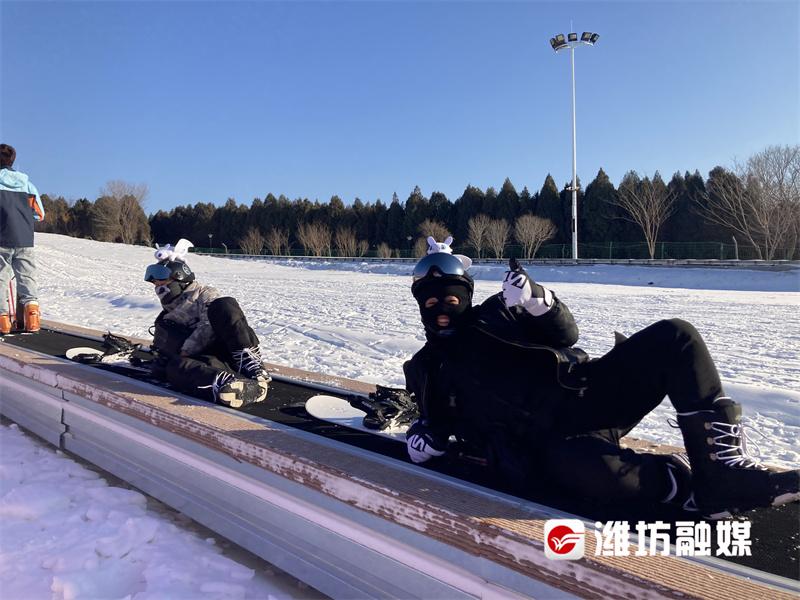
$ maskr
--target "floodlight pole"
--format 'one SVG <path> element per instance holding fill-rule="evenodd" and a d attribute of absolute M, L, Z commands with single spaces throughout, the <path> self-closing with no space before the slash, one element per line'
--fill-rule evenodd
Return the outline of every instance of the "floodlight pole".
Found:
<path fill-rule="evenodd" d="M 576 95 L 574 50 L 579 45 L 585 45 L 592 46 L 600 36 L 590 32 L 584 32 L 579 42 L 576 34 L 570 33 L 568 42 L 562 34 L 550 40 L 551 45 L 556 53 L 562 49 L 569 48 L 570 52 L 571 68 L 572 102 L 572 182 L 570 188 L 572 195 L 571 219 L 572 241 L 572 260 L 578 260 L 577 215 L 577 195 L 578 191 L 577 178 L 577 147 L 576 124 Z"/>
<path fill-rule="evenodd" d="M 570 46 L 572 81 L 572 147 L 573 151 L 572 162 L 572 182 L 571 186 L 572 196 L 571 218 L 572 228 L 572 254 L 573 260 L 578 260 L 577 223 L 577 168 L 576 163 L 577 159 L 576 142 L 576 100 L 575 79 L 574 46 Z"/>

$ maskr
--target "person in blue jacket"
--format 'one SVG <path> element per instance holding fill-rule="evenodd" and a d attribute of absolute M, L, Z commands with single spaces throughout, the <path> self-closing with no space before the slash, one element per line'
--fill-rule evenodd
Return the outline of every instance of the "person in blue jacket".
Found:
<path fill-rule="evenodd" d="M 40 327 L 40 314 L 35 277 L 34 247 L 34 221 L 44 220 L 44 209 L 39 193 L 26 174 L 13 169 L 16 156 L 15 148 L 6 144 L 0 144 L 0 334 L 9 334 L 13 326 L 10 316 L 10 311 L 16 310 L 18 328 L 28 332 L 37 332 Z M 18 310 L 7 303 L 11 299 L 9 283 L 15 276 L 16 282 Z"/>

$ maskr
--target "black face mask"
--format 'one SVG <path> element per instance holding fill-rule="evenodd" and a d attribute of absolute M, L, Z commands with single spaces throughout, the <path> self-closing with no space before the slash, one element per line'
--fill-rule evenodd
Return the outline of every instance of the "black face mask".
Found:
<path fill-rule="evenodd" d="M 472 308 L 470 291 L 463 285 L 457 284 L 442 285 L 437 284 L 421 287 L 417 292 L 417 299 L 422 321 L 427 331 L 438 337 L 449 337 L 454 335 L 467 321 Z M 442 315 L 446 315 L 449 319 L 449 324 L 444 328 L 437 323 L 437 318 Z M 445 303 L 444 299 L 449 296 L 453 296 L 459 299 L 459 303 L 456 305 Z M 424 307 L 428 298 L 436 298 L 438 302 L 429 308 Z"/>
<path fill-rule="evenodd" d="M 172 281 L 166 285 L 160 285 L 155 287 L 155 293 L 159 298 L 162 306 L 165 306 L 177 298 L 183 291 L 181 284 L 175 281 Z"/>

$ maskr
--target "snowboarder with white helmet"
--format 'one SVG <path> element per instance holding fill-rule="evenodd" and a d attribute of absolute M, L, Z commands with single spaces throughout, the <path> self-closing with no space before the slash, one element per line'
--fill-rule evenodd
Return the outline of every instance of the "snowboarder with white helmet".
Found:
<path fill-rule="evenodd" d="M 215 288 L 197 283 L 194 273 L 184 260 L 191 243 L 182 239 L 173 247 L 168 245 L 155 251 L 158 262 L 147 267 L 144 279 L 153 285 L 163 309 L 156 319 L 153 329 L 154 340 L 152 346 L 157 357 L 153 364 L 153 375 L 166 380 L 178 390 L 235 408 L 262 401 L 266 398 L 270 378 L 263 366 L 258 337 L 249 325 L 237 301 L 231 297 L 223 297 Z"/>
<path fill-rule="evenodd" d="M 568 308 L 552 291 L 535 282 L 516 260 L 512 259 L 500 292 L 478 305 L 472 303 L 474 284 L 463 261 L 449 254 L 434 251 L 416 263 L 411 291 L 419 305 L 427 343 L 404 366 L 406 386 L 418 405 L 420 417 L 407 431 L 407 448 L 412 461 L 419 463 L 444 455 L 453 441 L 482 449 L 490 465 L 506 484 L 527 492 L 549 481 L 580 497 L 603 501 L 664 502 L 715 518 L 757 507 L 783 504 L 800 499 L 800 471 L 773 472 L 746 454 L 740 406 L 725 395 L 717 371 L 702 337 L 692 325 L 680 319 L 662 320 L 617 343 L 606 355 L 593 360 L 575 346 L 579 330 Z M 636 453 L 620 446 L 620 440 L 668 395 L 674 406 L 688 456 Z"/>

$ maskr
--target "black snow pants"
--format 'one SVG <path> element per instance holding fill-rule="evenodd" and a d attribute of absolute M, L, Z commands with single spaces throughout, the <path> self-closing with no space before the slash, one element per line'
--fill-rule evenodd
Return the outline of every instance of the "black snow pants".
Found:
<path fill-rule="evenodd" d="M 684 320 L 672 319 L 660 321 L 636 333 L 603 356 L 578 366 L 579 375 L 586 378 L 586 390 L 567 399 L 560 412 L 558 433 L 548 443 L 544 452 L 545 471 L 563 487 L 581 496 L 610 500 L 660 501 L 669 493 L 671 484 L 666 469 L 668 458 L 662 455 L 636 452 L 620 448 L 619 441 L 668 395 L 678 413 L 710 408 L 714 400 L 724 394 L 719 375 L 703 339 L 694 327 Z"/>
<path fill-rule="evenodd" d="M 236 373 L 231 354 L 235 351 L 259 345 L 258 337 L 249 325 L 237 301 L 231 297 L 224 297 L 214 300 L 208 307 L 208 318 L 215 335 L 215 341 L 199 355 L 184 357 L 177 355 L 169 357 L 165 370 L 165 379 L 177 390 L 210 401 L 214 400 L 211 385 L 221 370 Z"/>

